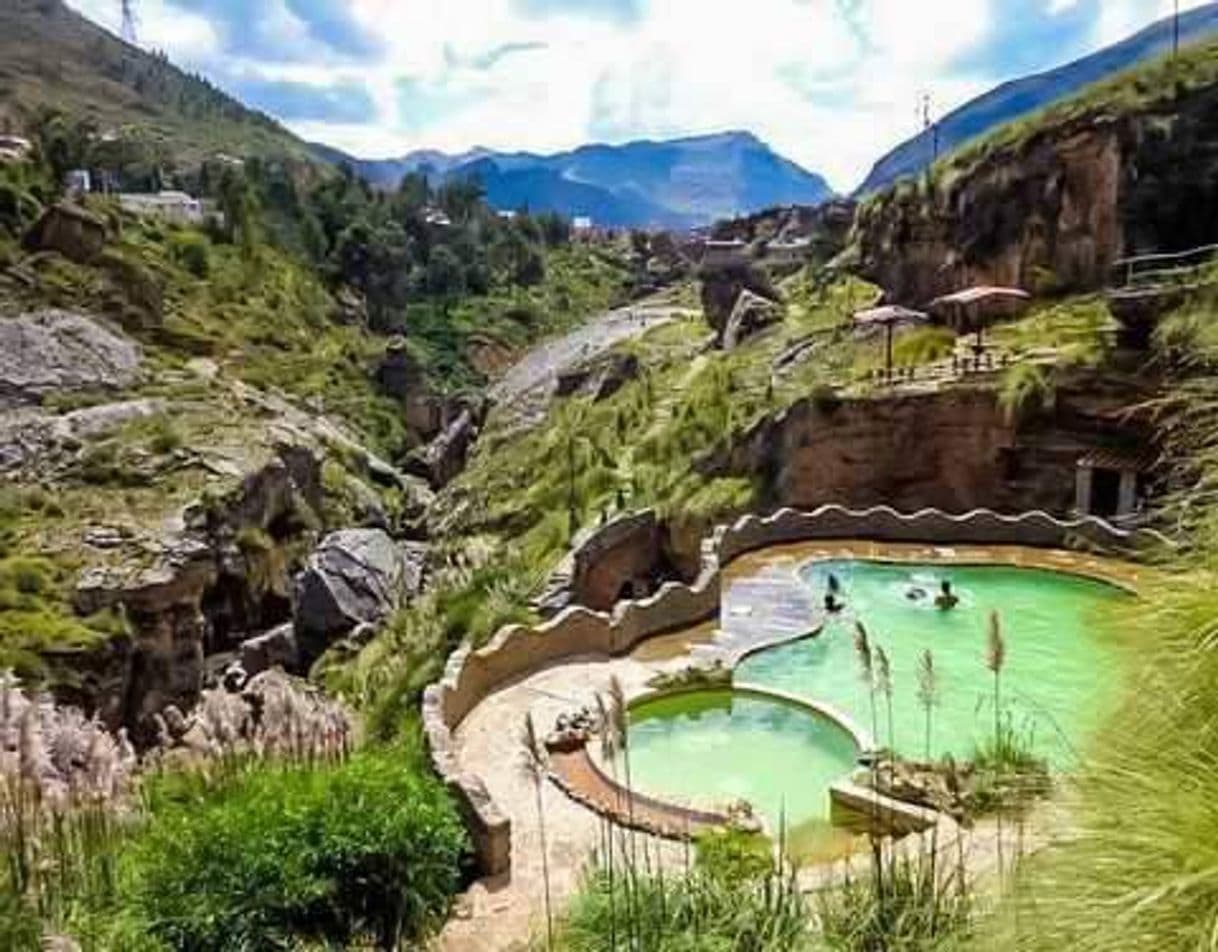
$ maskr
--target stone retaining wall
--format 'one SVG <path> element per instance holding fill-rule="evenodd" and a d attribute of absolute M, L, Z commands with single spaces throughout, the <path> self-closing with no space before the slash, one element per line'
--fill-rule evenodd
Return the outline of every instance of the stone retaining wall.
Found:
<path fill-rule="evenodd" d="M 958 516 L 930 508 L 908 516 L 885 506 L 859 511 L 829 505 L 808 513 L 785 509 L 766 517 L 745 516 L 728 526 L 720 526 L 702 544 L 702 569 L 694 584 L 668 583 L 648 599 L 619 603 L 610 614 L 574 605 L 538 627 L 508 626 L 481 649 L 461 648 L 450 657 L 443 678 L 426 689 L 423 704 L 423 721 L 435 769 L 456 796 L 468 823 L 483 875 L 507 873 L 510 865 L 510 820 L 501 813 L 477 776 L 462 773 L 455 754 L 453 734 L 467 714 L 484 698 L 507 683 L 562 661 L 582 656 L 614 656 L 627 653 L 647 638 L 698 624 L 718 615 L 722 568 L 741 555 L 777 545 L 821 539 L 867 539 L 876 541 L 1008 545 L 1048 548 L 1077 548 L 1080 544 L 1126 555 L 1145 545 L 1166 542 L 1161 535 L 1143 530 L 1124 531 L 1094 517 L 1063 521 L 1038 511 L 1008 517 L 983 509 Z"/>

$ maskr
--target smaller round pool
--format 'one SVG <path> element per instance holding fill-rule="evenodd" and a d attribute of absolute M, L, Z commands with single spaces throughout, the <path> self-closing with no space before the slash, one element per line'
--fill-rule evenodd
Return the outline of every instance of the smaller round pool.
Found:
<path fill-rule="evenodd" d="M 639 792 L 695 807 L 713 809 L 739 799 L 748 800 L 776 835 L 784 819 L 788 830 L 810 824 L 826 825 L 829 815 L 828 786 L 850 774 L 860 753 L 853 737 L 842 725 L 802 705 L 744 692 L 723 690 L 691 692 L 643 701 L 631 706 L 629 727 L 630 759 L 634 786 Z"/>

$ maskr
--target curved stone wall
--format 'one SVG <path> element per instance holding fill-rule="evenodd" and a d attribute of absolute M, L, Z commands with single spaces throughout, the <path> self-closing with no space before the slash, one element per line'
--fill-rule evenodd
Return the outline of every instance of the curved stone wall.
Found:
<path fill-rule="evenodd" d="M 1167 544 L 1165 537 L 1145 530 L 1122 530 L 1094 517 L 1063 521 L 1038 510 L 1011 517 L 983 509 L 955 516 L 933 508 L 906 515 L 884 506 L 858 511 L 830 504 L 808 513 L 785 509 L 765 517 L 750 515 L 717 529 L 702 545 L 702 569 L 694 584 L 668 583 L 648 599 L 619 603 L 610 614 L 574 606 L 536 627 L 508 626 L 480 649 L 462 648 L 451 656 L 442 679 L 425 689 L 422 718 L 435 768 L 459 801 L 477 850 L 480 869 L 487 876 L 506 872 L 510 865 L 510 821 L 499 810 L 478 777 L 462 773 L 454 752 L 453 731 L 482 699 L 509 682 L 566 659 L 592 655 L 613 656 L 627 653 L 647 638 L 703 622 L 718 615 L 722 568 L 743 554 L 778 545 L 822 539 L 864 539 L 892 542 L 1011 545 L 1045 548 L 1078 548 L 1079 544 L 1128 555 L 1145 546 Z"/>

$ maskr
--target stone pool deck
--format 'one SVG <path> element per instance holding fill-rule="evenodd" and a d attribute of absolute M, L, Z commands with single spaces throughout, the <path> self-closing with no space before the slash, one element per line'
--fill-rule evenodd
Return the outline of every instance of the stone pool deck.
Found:
<path fill-rule="evenodd" d="M 540 848 L 541 832 L 532 784 L 522 770 L 520 735 L 525 716 L 531 712 L 541 730 L 548 730 L 559 714 L 594 704 L 597 694 L 607 694 L 612 676 L 620 679 L 629 699 L 648 692 L 647 681 L 658 672 L 679 670 L 695 660 L 720 659 L 729 663 L 760 648 L 809 635 L 821 624 L 814 596 L 799 584 L 794 571 L 808 560 L 851 558 L 933 564 L 996 564 L 1045 569 L 1087 576 L 1135 589 L 1152 574 L 1147 568 L 1087 554 L 1007 546 L 949 546 L 838 541 L 782 546 L 740 556 L 725 570 L 720 625 L 702 625 L 642 643 L 631 656 L 617 658 L 589 657 L 561 663 L 516 680 L 485 698 L 468 714 L 455 732 L 456 757 L 462 769 L 480 776 L 493 799 L 512 820 L 512 874 L 476 883 L 461 900 L 437 947 L 450 952 L 490 952 L 527 948 L 530 932 L 543 922 L 543 886 Z M 602 821 L 594 811 L 567 796 L 556 783 L 546 783 L 542 795 L 552 893 L 558 907 L 577 890 L 585 864 L 602 839 Z M 949 825 L 942 830 L 941 850 L 967 835 L 969 872 L 984 876 L 996 864 L 995 838 L 983 829 L 964 834 Z M 686 861 L 684 846 L 640 834 L 641 847 L 675 868 Z M 1053 823 L 1018 829 L 1028 851 L 1044 843 L 1050 828 L 1060 828 L 1060 808 L 1052 807 Z M 824 867 L 805 874 L 808 889 L 841 873 Z M 1009 857 L 1017 846 L 1011 841 L 1005 849 Z"/>

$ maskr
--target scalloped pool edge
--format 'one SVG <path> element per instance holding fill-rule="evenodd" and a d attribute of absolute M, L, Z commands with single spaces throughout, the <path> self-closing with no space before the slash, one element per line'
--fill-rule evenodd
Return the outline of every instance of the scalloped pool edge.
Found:
<path fill-rule="evenodd" d="M 778 545 L 819 540 L 863 539 L 884 542 L 917 542 L 934 544 L 1016 545 L 1034 548 L 1070 549 L 1082 544 L 1127 555 L 1145 546 L 1170 544 L 1164 536 L 1150 530 L 1118 528 L 1099 518 L 1060 519 L 1039 510 L 1008 516 L 984 508 L 958 515 L 931 508 L 905 515 L 885 505 L 858 510 L 829 504 L 807 513 L 787 508 L 765 517 L 747 514 L 729 525 L 720 525 L 701 544 L 701 569 L 693 584 L 668 582 L 649 598 L 619 602 L 609 614 L 573 605 L 538 626 L 507 625 L 480 649 L 465 644 L 450 656 L 441 679 L 425 688 L 421 715 L 433 766 L 455 798 L 474 845 L 480 872 L 487 877 L 509 872 L 511 863 L 511 822 L 495 802 L 478 775 L 462 771 L 456 755 L 453 732 L 481 700 L 511 682 L 559 662 L 581 656 L 613 657 L 625 654 L 649 638 L 709 620 L 719 614 L 722 570 L 740 555 Z"/>

